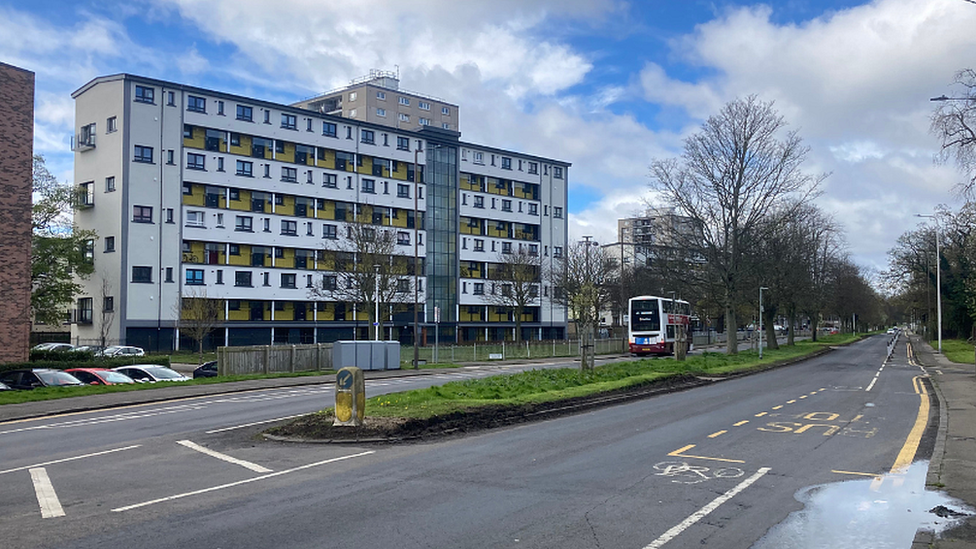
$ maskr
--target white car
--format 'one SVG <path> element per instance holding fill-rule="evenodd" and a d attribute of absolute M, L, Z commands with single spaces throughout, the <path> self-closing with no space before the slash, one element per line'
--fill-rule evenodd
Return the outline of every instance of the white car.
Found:
<path fill-rule="evenodd" d="M 37 345 L 32 348 L 33 351 L 57 351 L 62 352 L 75 350 L 75 346 L 71 344 L 67 343 L 48 342 Z"/>
<path fill-rule="evenodd" d="M 141 365 L 124 366 L 112 369 L 128 376 L 138 383 L 152 383 L 166 381 L 187 381 L 192 379 L 169 368 L 158 365 L 149 365 L 145 364 Z"/>
<path fill-rule="evenodd" d="M 131 346 L 123 346 L 118 345 L 107 347 L 96 355 L 102 357 L 120 357 L 141 356 L 145 356 L 145 352 L 142 348 Z"/>

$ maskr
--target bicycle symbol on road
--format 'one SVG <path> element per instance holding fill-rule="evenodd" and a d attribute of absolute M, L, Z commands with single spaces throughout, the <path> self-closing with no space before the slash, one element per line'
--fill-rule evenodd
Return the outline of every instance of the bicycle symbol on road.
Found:
<path fill-rule="evenodd" d="M 684 484 L 696 484 L 705 481 L 718 478 L 737 478 L 744 475 L 744 471 L 736 467 L 723 467 L 712 470 L 708 467 L 702 466 L 694 466 L 682 461 L 666 461 L 655 464 L 653 468 L 658 471 L 655 475 L 659 476 L 672 477 L 672 482 Z"/>

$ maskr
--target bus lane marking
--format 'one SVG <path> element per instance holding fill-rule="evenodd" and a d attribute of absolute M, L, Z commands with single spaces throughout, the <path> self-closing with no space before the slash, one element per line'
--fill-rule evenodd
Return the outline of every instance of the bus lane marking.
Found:
<path fill-rule="evenodd" d="M 822 436 L 832 436 L 836 434 L 857 438 L 870 438 L 877 433 L 877 428 L 861 428 L 861 420 L 864 416 L 860 414 L 849 420 L 842 420 L 839 413 L 818 411 L 790 416 L 798 421 L 773 421 L 756 428 L 760 431 L 783 434 L 787 433 L 802 434 L 812 430 L 820 433 L 819 429 L 823 429 Z M 769 417 L 778 415 L 774 414 Z"/>
<path fill-rule="evenodd" d="M 0 475 L 19 471 L 42 467 L 55 464 L 73 461 L 93 457 L 109 454 L 122 451 L 129 450 L 141 447 L 141 445 L 132 445 L 124 447 L 66 458 L 44 462 L 36 464 L 4 470 L 0 471 Z"/>
<path fill-rule="evenodd" d="M 659 471 L 653 475 L 660 476 L 670 477 L 672 483 L 687 484 L 697 484 L 709 480 L 721 478 L 738 478 L 744 475 L 744 471 L 737 467 L 730 466 L 717 468 L 713 470 L 708 467 L 697 465 L 690 465 L 686 462 L 682 461 L 665 461 L 654 465 L 654 469 Z"/>
<path fill-rule="evenodd" d="M 698 459 L 723 462 L 732 463 L 745 463 L 745 461 L 735 459 L 711 457 L 687 454 L 683 453 L 695 447 L 695 444 L 690 444 L 666 455 L 670 457 L 677 457 Z"/>
<path fill-rule="evenodd" d="M 177 444 L 226 462 L 241 466 L 257 473 L 269 473 L 273 470 L 251 462 L 236 458 L 220 452 L 215 451 L 199 445 L 188 440 L 178 440 Z"/>
<path fill-rule="evenodd" d="M 39 506 L 42 518 L 53 518 L 65 516 L 65 514 L 45 468 L 30 468 L 29 471 Z"/>

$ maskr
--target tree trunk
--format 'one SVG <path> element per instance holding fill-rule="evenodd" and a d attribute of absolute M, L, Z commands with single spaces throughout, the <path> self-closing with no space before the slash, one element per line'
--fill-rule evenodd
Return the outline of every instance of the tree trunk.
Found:
<path fill-rule="evenodd" d="M 788 346 L 795 346 L 795 334 L 796 318 L 796 314 L 795 310 L 791 310 L 789 314 L 788 338 L 787 343 Z"/>
<path fill-rule="evenodd" d="M 738 346 L 735 313 L 734 309 L 731 303 L 727 303 L 725 313 L 725 330 L 727 335 L 726 350 L 727 354 L 732 355 L 737 354 Z"/>
<path fill-rule="evenodd" d="M 765 307 L 766 310 L 763 314 L 763 320 L 766 339 L 766 348 L 773 350 L 779 349 L 778 341 L 777 340 L 774 321 L 776 309 L 771 307 Z"/>

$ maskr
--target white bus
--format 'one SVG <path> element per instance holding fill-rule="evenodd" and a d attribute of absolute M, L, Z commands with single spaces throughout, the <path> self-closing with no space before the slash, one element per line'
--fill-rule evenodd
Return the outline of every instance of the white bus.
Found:
<path fill-rule="evenodd" d="M 628 332 L 630 353 L 640 356 L 655 354 L 664 355 L 673 353 L 677 325 L 684 325 L 689 340 L 691 336 L 690 329 L 691 310 L 689 302 L 654 296 L 638 296 L 629 299 L 628 316 L 629 323 Z"/>

